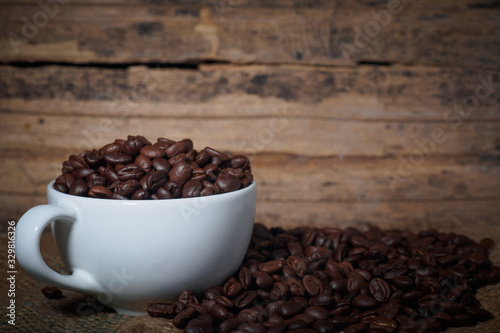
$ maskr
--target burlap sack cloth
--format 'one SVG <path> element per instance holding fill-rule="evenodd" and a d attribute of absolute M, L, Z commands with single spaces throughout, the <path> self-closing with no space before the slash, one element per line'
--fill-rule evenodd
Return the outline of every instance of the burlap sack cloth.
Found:
<path fill-rule="evenodd" d="M 2 279 L 0 285 L 0 296 L 2 311 L 2 319 L 0 323 L 0 332 L 159 332 L 182 332 L 173 326 L 169 320 L 161 319 L 154 319 L 148 316 L 136 317 L 129 317 L 110 312 L 93 314 L 91 308 L 79 312 L 85 315 L 78 315 L 76 309 L 84 309 L 81 305 L 89 296 L 63 290 L 64 298 L 57 300 L 46 299 L 40 291 L 46 284 L 38 282 L 26 273 L 17 265 L 15 300 L 16 308 L 16 326 L 9 325 L 6 313 L 9 300 L 8 294 L 7 267 L 6 259 L 7 255 L 7 239 L 5 234 L 0 234 L 0 259 L 2 274 Z M 446 332 L 500 332 L 500 284 L 488 286 L 479 290 L 478 297 L 484 307 L 493 313 L 494 318 L 486 322 L 480 323 L 472 327 L 450 328 Z M 48 265 L 57 270 L 63 269 L 57 249 L 50 233 L 45 233 L 42 238 L 41 245 L 45 259 Z M 486 233 L 495 240 L 497 245 L 490 257 L 495 264 L 500 264 L 500 234 L 498 226 L 484 225 L 486 229 L 490 229 L 491 233 Z M 481 225 L 443 230 L 465 234 L 474 239 L 485 235 L 485 229 L 480 232 Z"/>

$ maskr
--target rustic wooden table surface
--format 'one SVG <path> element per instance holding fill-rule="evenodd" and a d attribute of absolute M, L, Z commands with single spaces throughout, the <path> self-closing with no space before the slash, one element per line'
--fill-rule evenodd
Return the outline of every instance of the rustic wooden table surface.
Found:
<path fill-rule="evenodd" d="M 463 231 L 475 238 L 492 237 L 500 241 L 500 9 L 499 0 L 385 1 L 353 0 L 187 0 L 134 0 L 74 1 L 0 0 L 0 231 L 6 231 L 6 221 L 17 220 L 28 208 L 45 202 L 46 185 L 59 174 L 62 162 L 71 154 L 98 147 L 129 134 L 142 134 L 155 141 L 158 136 L 174 139 L 192 138 L 197 149 L 209 146 L 229 152 L 249 155 L 258 187 L 257 221 L 273 226 L 345 226 L 366 223 L 419 230 L 431 227 L 446 231 Z M 499 326 L 496 320 L 480 325 L 477 331 L 493 331 Z M 489 302 L 493 308 L 499 292 L 495 289 Z"/>

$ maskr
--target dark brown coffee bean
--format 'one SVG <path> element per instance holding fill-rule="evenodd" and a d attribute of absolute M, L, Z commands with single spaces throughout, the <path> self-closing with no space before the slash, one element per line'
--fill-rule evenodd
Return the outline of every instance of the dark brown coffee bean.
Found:
<path fill-rule="evenodd" d="M 88 168 L 88 166 L 85 162 L 83 158 L 77 155 L 71 155 L 68 160 L 69 165 L 75 170 L 78 170 L 82 168 Z"/>
<path fill-rule="evenodd" d="M 238 327 L 238 331 L 245 333 L 264 333 L 266 332 L 266 328 L 262 325 L 258 323 L 243 323 Z"/>
<path fill-rule="evenodd" d="M 112 154 L 108 154 L 104 155 L 104 161 L 108 163 L 113 165 L 120 164 L 128 164 L 132 162 L 133 161 L 133 157 L 129 155 L 121 153 L 114 153 Z"/>
<path fill-rule="evenodd" d="M 265 273 L 270 274 L 275 274 L 281 271 L 282 267 L 284 266 L 284 262 L 280 260 L 273 260 L 260 264 L 259 266 L 259 270 Z"/>
<path fill-rule="evenodd" d="M 165 151 L 159 147 L 158 146 L 146 145 L 147 146 L 143 146 L 140 150 L 140 155 L 142 155 L 150 159 L 160 158 L 165 156 Z"/>
<path fill-rule="evenodd" d="M 151 171 L 152 163 L 151 159 L 143 155 L 138 155 L 135 160 L 135 164 L 137 164 L 140 168 L 144 170 L 144 172 L 148 173 Z"/>
<path fill-rule="evenodd" d="M 234 301 L 234 305 L 238 308 L 245 308 L 252 304 L 257 297 L 259 292 L 252 290 L 251 291 L 247 291 L 239 295 Z"/>
<path fill-rule="evenodd" d="M 202 189 L 203 187 L 201 182 L 200 181 L 191 179 L 185 183 L 183 187 L 182 196 L 185 198 L 195 197 L 199 197 Z"/>
<path fill-rule="evenodd" d="M 208 333 L 213 333 L 214 331 L 212 324 L 208 321 L 200 317 L 191 320 L 188 325 L 184 328 L 183 332 L 186 333 L 201 333 L 199 332 Z"/>
<path fill-rule="evenodd" d="M 295 256 L 291 256 L 287 258 L 287 264 L 293 269 L 297 276 L 302 278 L 305 274 L 307 270 L 307 266 L 305 262 L 302 258 Z"/>
<path fill-rule="evenodd" d="M 240 182 L 238 178 L 230 175 L 226 173 L 220 173 L 215 182 L 215 186 L 219 189 L 220 193 L 224 193 L 231 192 L 237 190 L 240 186 Z"/>
<path fill-rule="evenodd" d="M 217 329 L 218 333 L 229 333 L 236 330 L 240 324 L 241 323 L 239 319 L 235 318 L 230 318 L 220 323 Z"/>
<path fill-rule="evenodd" d="M 46 286 L 41 289 L 42 293 L 46 298 L 53 299 L 61 299 L 62 297 L 62 291 L 59 289 L 55 287 L 50 286 Z"/>
<path fill-rule="evenodd" d="M 239 295 L 243 288 L 241 283 L 236 280 L 237 279 L 232 278 L 224 285 L 223 289 L 223 293 L 228 297 L 233 298 Z"/>
<path fill-rule="evenodd" d="M 298 302 L 291 301 L 287 301 L 279 307 L 278 311 L 281 316 L 286 317 L 291 317 L 297 314 L 304 309 L 303 308 Z"/>
<path fill-rule="evenodd" d="M 172 199 L 173 198 L 180 198 L 182 195 L 182 184 L 179 184 L 178 182 L 171 180 L 170 180 L 165 184 L 164 189 L 170 193 Z"/>
<path fill-rule="evenodd" d="M 145 200 L 149 198 L 149 194 L 148 191 L 141 188 L 140 188 L 133 193 L 131 197 L 132 200 Z"/>
<path fill-rule="evenodd" d="M 323 292 L 323 285 L 322 283 L 316 276 L 312 275 L 305 275 L 302 281 L 304 287 L 308 294 L 314 297 Z"/>
<path fill-rule="evenodd" d="M 404 275 L 400 275 L 402 276 L 397 276 L 392 279 L 392 284 L 398 288 L 400 289 L 407 290 L 413 287 L 414 287 L 414 283 L 413 279 L 408 276 Z"/>
<path fill-rule="evenodd" d="M 165 149 L 165 152 L 168 157 L 171 157 L 182 153 L 186 153 L 192 149 L 193 149 L 193 142 L 189 139 L 186 139 L 176 142 Z"/>
<path fill-rule="evenodd" d="M 178 301 L 183 303 L 187 306 L 193 303 L 197 304 L 199 303 L 192 291 L 184 290 L 178 297 Z"/>
<path fill-rule="evenodd" d="M 259 271 L 253 272 L 253 276 L 255 280 L 255 284 L 260 288 L 266 290 L 270 290 L 272 287 L 274 282 L 270 275 L 266 273 Z"/>
<path fill-rule="evenodd" d="M 173 166 L 169 173 L 169 179 L 179 184 L 183 184 L 191 178 L 192 173 L 192 169 L 189 164 L 183 161 L 181 161 Z"/>
<path fill-rule="evenodd" d="M 372 296 L 379 302 L 384 303 L 390 298 L 392 291 L 390 285 L 384 280 L 380 278 L 376 278 L 372 280 L 371 280 L 369 285 L 369 289 Z"/>
<path fill-rule="evenodd" d="M 79 180 L 75 180 L 69 189 L 69 194 L 77 196 L 87 196 L 88 188 L 88 187 L 86 183 L 83 179 L 77 179 Z"/>
<path fill-rule="evenodd" d="M 378 303 L 377 300 L 369 296 L 365 295 L 357 295 L 353 300 L 352 304 L 357 307 L 366 308 L 372 308 L 376 306 L 377 306 Z"/>
<path fill-rule="evenodd" d="M 146 181 L 146 185 L 149 191 L 155 192 L 160 188 L 164 186 L 168 180 L 168 175 L 167 171 L 159 170 L 161 171 L 154 171 L 147 175 Z"/>
<path fill-rule="evenodd" d="M 255 309 L 251 309 L 247 308 L 242 310 L 238 313 L 237 317 L 241 322 L 248 323 L 262 323 L 264 319 L 261 313 Z"/>
<path fill-rule="evenodd" d="M 319 319 L 315 321 L 312 325 L 312 327 L 316 332 L 323 333 L 336 332 L 336 328 L 334 324 L 330 321 L 323 318 L 324 319 Z"/>
<path fill-rule="evenodd" d="M 244 289 L 245 289 L 249 288 L 252 282 L 252 275 L 250 271 L 247 267 L 242 267 L 239 272 L 238 277 L 238 279 Z"/>
<path fill-rule="evenodd" d="M 137 190 L 141 187 L 139 183 L 136 179 L 130 179 L 118 185 L 115 189 L 115 193 L 126 197 L 130 196 Z"/>
<path fill-rule="evenodd" d="M 69 193 L 69 187 L 64 183 L 59 182 L 55 182 L 54 184 L 54 188 L 58 191 L 64 193 Z"/>
<path fill-rule="evenodd" d="M 379 328 L 383 329 L 386 331 L 392 332 L 396 330 L 398 326 L 397 322 L 393 320 L 387 318 L 381 317 L 377 317 L 373 318 L 370 325 L 370 329 Z"/>
<path fill-rule="evenodd" d="M 93 186 L 88 192 L 89 197 L 96 198 L 100 198 L 107 199 L 111 198 L 112 194 L 112 193 L 110 190 L 103 186 Z"/>
<path fill-rule="evenodd" d="M 225 320 L 229 318 L 230 314 L 228 310 L 224 307 L 218 304 L 215 304 L 211 307 L 210 312 L 213 316 L 219 320 Z"/>
<path fill-rule="evenodd" d="M 171 319 L 175 316 L 175 312 L 173 304 L 169 303 L 150 303 L 147 307 L 147 312 L 151 317 L 155 318 L 157 317 Z"/>
<path fill-rule="evenodd" d="M 134 179 L 137 180 L 141 179 L 144 174 L 144 170 L 138 165 L 135 163 L 131 163 L 120 168 L 120 170 L 116 172 L 117 176 L 120 181 L 126 181 L 130 179 Z"/>
<path fill-rule="evenodd" d="M 167 160 L 166 160 L 163 158 L 156 158 L 152 160 L 151 164 L 153 168 L 158 171 L 165 171 L 168 173 L 171 169 L 171 167 Z"/>
<path fill-rule="evenodd" d="M 187 307 L 186 309 L 179 313 L 172 319 L 172 323 L 177 327 L 180 328 L 184 328 L 188 323 L 188 322 L 196 316 L 196 309 L 193 307 Z"/>
<path fill-rule="evenodd" d="M 322 307 L 318 306 L 308 306 L 304 311 L 305 315 L 306 314 L 315 320 L 322 319 L 326 319 L 330 317 L 332 317 L 331 316 L 330 312 L 326 309 Z"/>
<path fill-rule="evenodd" d="M 226 308 L 228 308 L 234 306 L 234 304 L 232 300 L 225 296 L 220 295 L 215 297 L 215 303 Z"/>
<path fill-rule="evenodd" d="M 222 295 L 223 291 L 223 287 L 219 286 L 215 286 L 207 289 L 204 294 L 204 298 L 209 300 L 213 300 L 218 296 Z"/>

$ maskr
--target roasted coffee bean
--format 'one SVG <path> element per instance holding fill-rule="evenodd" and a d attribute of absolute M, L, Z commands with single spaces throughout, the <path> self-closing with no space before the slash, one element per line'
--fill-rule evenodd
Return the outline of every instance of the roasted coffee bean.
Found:
<path fill-rule="evenodd" d="M 228 310 L 224 307 L 218 304 L 214 304 L 210 309 L 210 313 L 216 318 L 219 320 L 225 320 L 229 318 L 230 314 Z"/>
<path fill-rule="evenodd" d="M 112 165 L 121 164 L 128 164 L 132 162 L 133 161 L 133 157 L 129 155 L 122 153 L 111 153 L 113 154 L 108 154 L 104 155 L 104 159 L 106 163 L 108 163 Z"/>
<path fill-rule="evenodd" d="M 224 285 L 223 289 L 223 293 L 228 297 L 233 298 L 239 295 L 243 288 L 242 284 L 235 279 L 236 278 L 232 278 Z"/>
<path fill-rule="evenodd" d="M 183 184 L 192 177 L 192 169 L 189 164 L 183 161 L 181 161 L 173 166 L 169 173 L 169 179 L 178 183 L 179 184 Z"/>
<path fill-rule="evenodd" d="M 249 288 L 252 282 L 252 274 L 248 268 L 246 267 L 242 267 L 239 272 L 238 277 L 238 279 L 244 289 L 245 289 Z"/>
<path fill-rule="evenodd" d="M 305 289 L 310 296 L 314 297 L 323 292 L 323 285 L 322 283 L 316 276 L 312 275 L 305 275 L 302 281 Z"/>
<path fill-rule="evenodd" d="M 172 319 L 172 323 L 177 327 L 184 328 L 188 323 L 188 322 L 196 316 L 196 309 L 193 307 L 187 307 L 186 309 L 179 313 Z"/>
<path fill-rule="evenodd" d="M 253 291 L 247 291 L 238 296 L 234 301 L 234 305 L 238 308 L 245 308 L 252 304 L 257 297 L 259 292 L 251 290 Z"/>
<path fill-rule="evenodd" d="M 145 145 L 147 146 L 143 146 L 140 150 L 140 155 L 142 155 L 150 159 L 160 158 L 165 156 L 165 151 L 159 147 L 158 146 L 150 145 Z"/>
<path fill-rule="evenodd" d="M 372 308 L 376 306 L 377 306 L 378 303 L 377 300 L 369 296 L 365 295 L 358 295 L 353 299 L 352 303 L 354 306 L 362 308 Z"/>
<path fill-rule="evenodd" d="M 369 288 L 371 295 L 379 302 L 384 303 L 390 298 L 392 291 L 390 285 L 384 280 L 380 278 L 374 278 L 374 279 L 370 281 Z"/>
<path fill-rule="evenodd" d="M 182 195 L 184 198 L 195 197 L 199 197 L 202 189 L 203 187 L 201 182 L 197 180 L 191 179 L 184 184 L 183 188 Z"/>
<path fill-rule="evenodd" d="M 69 194 L 77 196 L 87 196 L 88 188 L 87 184 L 86 183 L 83 179 L 79 179 L 74 181 L 69 189 Z"/>
<path fill-rule="evenodd" d="M 274 282 L 272 278 L 269 274 L 259 271 L 257 271 L 252 274 L 255 280 L 255 284 L 260 288 L 266 290 L 270 290 L 272 287 Z"/>
<path fill-rule="evenodd" d="M 163 318 L 172 319 L 175 315 L 174 305 L 170 303 L 152 303 L 147 305 L 147 312 L 150 316 L 154 318 L 158 317 Z"/>
<path fill-rule="evenodd" d="M 148 191 L 155 192 L 160 188 L 164 186 L 168 180 L 168 172 L 163 170 L 158 170 L 160 171 L 154 171 L 147 175 L 146 182 L 146 184 Z"/>
<path fill-rule="evenodd" d="M 193 148 L 193 142 L 189 139 L 184 139 L 182 140 L 174 143 L 164 150 L 168 158 L 169 157 L 170 157 L 183 153 L 185 154 Z"/>
<path fill-rule="evenodd" d="M 280 260 L 273 260 L 260 264 L 259 266 L 259 270 L 265 273 L 270 274 L 274 274 L 280 272 L 283 266 L 284 266 L 284 262 Z"/>
<path fill-rule="evenodd" d="M 235 318 L 230 318 L 226 320 L 225 320 L 218 325 L 217 331 L 220 333 L 229 333 L 236 330 L 240 324 L 241 323 L 239 319 Z"/>
<path fill-rule="evenodd" d="M 132 200 L 144 200 L 149 198 L 149 194 L 148 191 L 141 188 L 140 188 L 133 193 L 131 197 Z"/>
<path fill-rule="evenodd" d="M 287 258 L 287 262 L 288 266 L 292 268 L 298 277 L 303 277 L 305 274 L 307 270 L 307 266 L 304 260 L 300 257 L 294 256 L 289 256 L 291 257 Z"/>
<path fill-rule="evenodd" d="M 299 302 L 292 301 L 288 301 L 281 305 L 278 310 L 279 314 L 283 316 L 284 317 L 291 317 L 299 313 L 299 312 L 303 310 L 303 307 L 301 306 Z"/>
<path fill-rule="evenodd" d="M 62 297 L 62 291 L 59 289 L 55 287 L 50 286 L 46 286 L 41 289 L 42 293 L 46 298 L 53 299 L 61 299 Z"/>
<path fill-rule="evenodd" d="M 224 193 L 231 192 L 237 190 L 240 186 L 240 179 L 227 173 L 220 173 L 217 178 L 215 182 L 215 186 L 219 189 L 220 193 Z"/>
<path fill-rule="evenodd" d="M 318 319 L 312 324 L 312 328 L 317 332 L 322 333 L 327 333 L 334 332 L 336 331 L 336 327 L 331 321 L 324 319 Z"/>
<path fill-rule="evenodd" d="M 96 198 L 100 198 L 107 199 L 111 198 L 112 194 L 112 192 L 107 188 L 103 186 L 95 186 L 91 188 L 90 189 L 88 192 L 89 197 Z"/>
<path fill-rule="evenodd" d="M 69 187 L 64 183 L 59 182 L 55 182 L 54 184 L 54 188 L 58 191 L 64 193 L 69 193 Z"/>

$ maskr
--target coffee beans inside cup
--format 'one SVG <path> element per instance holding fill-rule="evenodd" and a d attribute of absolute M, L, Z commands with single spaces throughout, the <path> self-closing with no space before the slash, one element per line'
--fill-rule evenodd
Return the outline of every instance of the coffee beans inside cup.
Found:
<path fill-rule="evenodd" d="M 364 231 L 353 228 L 318 228 L 302 227 L 286 231 L 280 228 L 269 229 L 257 223 L 244 262 L 238 271 L 223 284 L 207 289 L 203 295 L 195 295 L 186 289 L 174 303 L 152 303 L 146 308 L 151 317 L 171 318 L 174 325 L 186 332 L 285 332 L 299 330 L 303 332 L 338 332 L 343 330 L 347 333 L 374 332 L 439 332 L 449 327 L 468 326 L 491 318 L 491 313 L 483 308 L 475 296 L 478 288 L 500 281 L 500 267 L 492 265 L 488 257 L 493 244 L 492 239 L 485 239 L 478 243 L 463 235 L 427 230 L 417 234 L 400 230 L 382 230 L 373 226 Z"/>
<path fill-rule="evenodd" d="M 79 196 L 107 199 L 131 199 L 136 200 L 186 198 L 212 195 L 230 192 L 246 187 L 254 181 L 249 160 L 246 156 L 238 155 L 230 156 L 213 148 L 207 147 L 199 151 L 193 149 L 193 142 L 189 139 L 175 141 L 164 138 L 160 138 L 153 144 L 142 136 L 128 136 L 127 140 L 118 139 L 97 150 L 86 151 L 78 155 L 71 155 L 68 160 L 63 163 L 62 174 L 55 181 L 54 188 L 61 192 Z"/>

